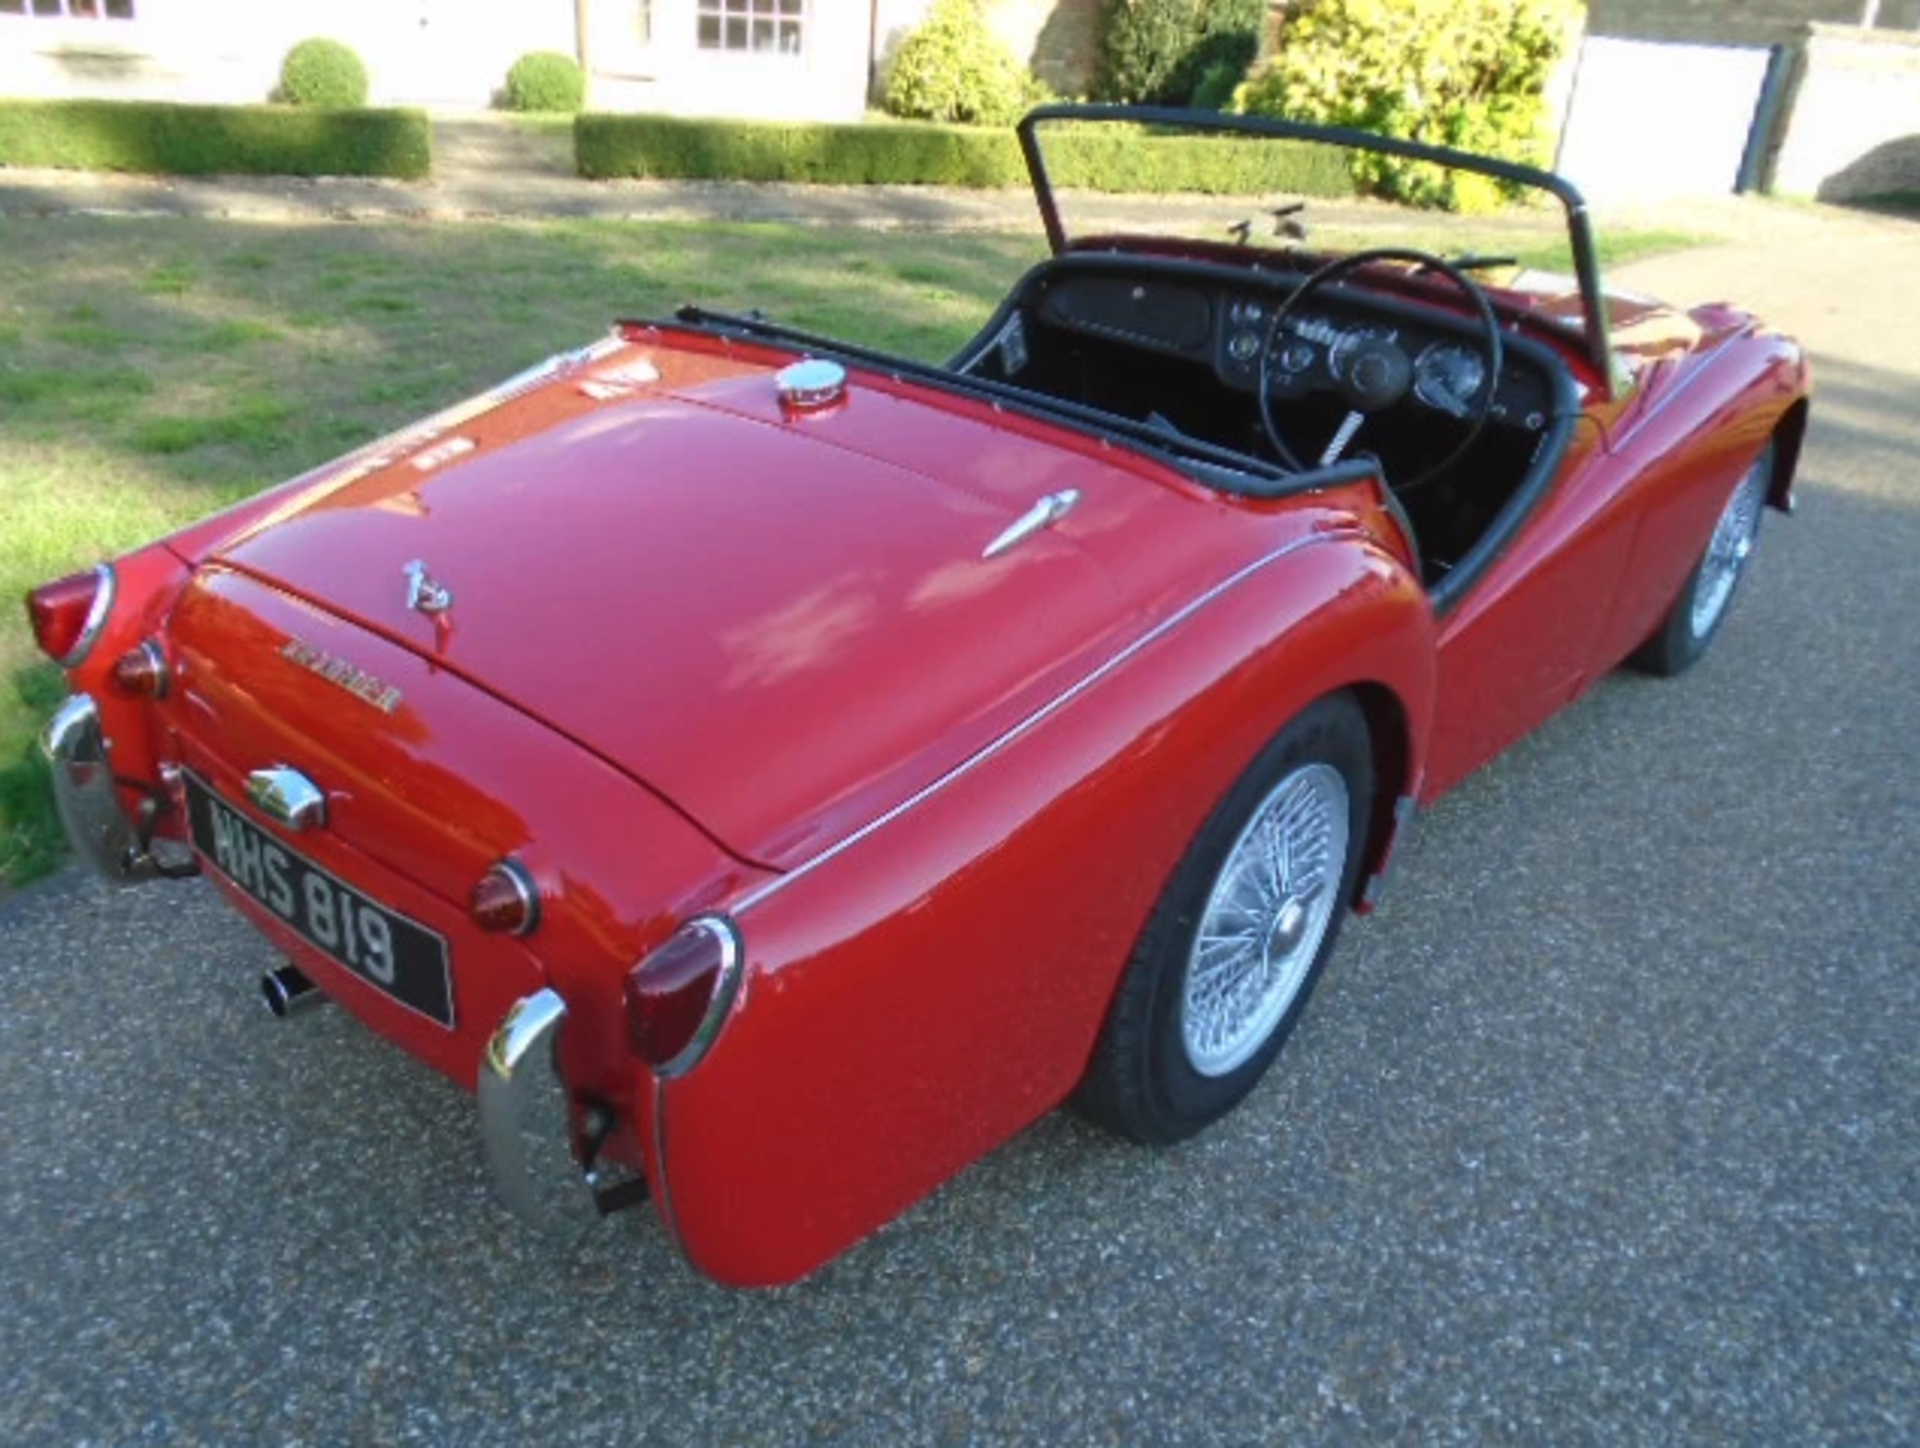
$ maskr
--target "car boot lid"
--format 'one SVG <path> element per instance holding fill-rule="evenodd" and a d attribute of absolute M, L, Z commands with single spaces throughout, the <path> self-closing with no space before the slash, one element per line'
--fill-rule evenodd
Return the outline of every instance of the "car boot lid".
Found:
<path fill-rule="evenodd" d="M 672 799 L 743 857 L 788 864 L 954 765 L 1135 632 L 1140 599 L 1123 597 L 1110 561 L 1167 532 L 1160 515 L 1205 513 L 1170 487 L 1143 485 L 1102 449 L 975 417 L 875 376 L 841 387 L 816 364 L 800 398 L 773 360 L 721 346 L 666 345 L 658 340 L 582 353 L 534 386 L 451 411 L 375 450 L 356 454 L 218 551 L 219 559 L 416 650 L 611 760 Z"/>

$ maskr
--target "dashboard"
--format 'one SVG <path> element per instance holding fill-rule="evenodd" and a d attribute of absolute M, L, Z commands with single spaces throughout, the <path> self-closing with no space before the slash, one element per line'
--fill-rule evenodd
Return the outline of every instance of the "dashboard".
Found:
<path fill-rule="evenodd" d="M 1405 356 L 1413 374 L 1405 404 L 1437 416 L 1466 419 L 1485 405 L 1489 422 L 1539 433 L 1549 422 L 1551 387 L 1537 365 L 1509 351 L 1499 377 L 1489 379 L 1484 338 L 1475 322 L 1392 296 L 1364 293 L 1349 284 L 1320 291 L 1274 332 L 1273 315 L 1298 278 L 1277 275 L 1269 288 L 1250 288 L 1243 276 L 1215 283 L 1159 274 L 1159 268 L 1135 265 L 1054 277 L 1037 307 L 1042 323 L 1208 366 L 1231 388 L 1252 394 L 1258 387 L 1265 350 L 1269 392 L 1275 398 L 1299 398 L 1338 387 L 1353 359 L 1382 345 Z"/>

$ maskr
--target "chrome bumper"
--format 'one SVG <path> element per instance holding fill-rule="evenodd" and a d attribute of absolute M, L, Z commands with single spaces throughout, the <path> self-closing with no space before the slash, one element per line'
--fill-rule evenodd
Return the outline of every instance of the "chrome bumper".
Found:
<path fill-rule="evenodd" d="M 573 1152 L 574 1131 L 570 1096 L 558 1070 L 557 1045 L 568 1011 L 558 994 L 547 987 L 516 1002 L 493 1033 L 481 1061 L 477 1092 L 484 1154 L 494 1189 L 507 1207 L 527 1223 L 554 1237 L 572 1237 L 601 1217 L 592 1182 Z"/>
<path fill-rule="evenodd" d="M 42 733 L 41 746 L 51 768 L 58 812 L 72 849 L 111 882 L 126 884 L 157 878 L 163 871 L 144 846 L 119 801 L 97 706 L 89 695 L 69 696 Z"/>

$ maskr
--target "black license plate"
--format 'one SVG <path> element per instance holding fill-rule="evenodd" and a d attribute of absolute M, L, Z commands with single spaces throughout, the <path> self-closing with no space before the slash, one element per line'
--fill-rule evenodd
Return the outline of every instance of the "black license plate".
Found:
<path fill-rule="evenodd" d="M 377 902 L 270 836 L 190 773 L 186 777 L 191 834 L 196 848 L 220 873 L 321 952 L 408 1007 L 449 1028 L 455 1025 L 446 939 Z"/>

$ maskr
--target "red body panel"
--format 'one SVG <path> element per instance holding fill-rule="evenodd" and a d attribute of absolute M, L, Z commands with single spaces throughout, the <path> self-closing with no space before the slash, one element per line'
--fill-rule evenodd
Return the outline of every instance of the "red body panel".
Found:
<path fill-rule="evenodd" d="M 1644 641 L 1673 603 L 1732 490 L 1807 383 L 1804 362 L 1791 342 L 1754 330 L 1750 319 L 1714 307 L 1688 318 L 1648 302 L 1632 309 L 1621 352 L 1636 381 L 1622 403 L 1591 403 L 1550 494 L 1532 515 L 1515 544 L 1444 621 L 1440 633 L 1440 701 L 1422 802 L 1431 802 L 1573 700 Z"/>
<path fill-rule="evenodd" d="M 679 1235 L 692 1260 L 718 1279 L 741 1284 L 787 1281 L 879 1225 L 974 1157 L 1061 1102 L 1081 1074 L 1127 953 L 1164 881 L 1204 817 L 1280 724 L 1320 695 L 1354 682 L 1382 681 L 1424 717 L 1431 695 L 1431 618 L 1404 569 L 1333 512 L 1274 534 L 1276 546 L 1188 617 L 1013 738 L 997 754 L 852 844 L 738 909 L 750 956 L 744 1003 L 710 1059 L 665 1089 L 666 1180 Z M 737 1206 L 756 1199 L 789 1204 L 777 1233 Z"/>
<path fill-rule="evenodd" d="M 772 375 L 792 354 L 643 327 L 381 442 L 119 565 L 130 598 L 74 684 L 101 698 L 120 770 L 145 780 L 181 764 L 233 801 L 249 769 L 290 764 L 327 790 L 329 824 L 285 842 L 451 941 L 458 1019 L 451 1032 L 413 1014 L 297 940 L 251 899 L 235 901 L 326 990 L 382 1033 L 469 1087 L 487 1034 L 514 1000 L 548 984 L 568 1003 L 562 1066 L 571 1089 L 614 1110 L 614 1155 L 645 1170 L 667 1223 L 696 1265 L 728 1283 L 772 1283 L 805 1274 L 1066 1097 L 1081 1074 L 1135 937 L 1191 838 L 1264 744 L 1315 698 L 1354 686 L 1375 703 L 1384 821 L 1397 794 L 1430 800 L 1548 716 L 1644 638 L 1675 596 L 1736 479 L 1807 385 L 1798 351 L 1727 312 L 1619 311 L 1635 389 L 1608 403 L 1542 294 L 1527 327 L 1561 346 L 1588 404 L 1553 483 L 1512 542 L 1450 612 L 1437 620 L 1373 479 L 1266 502 L 1211 491 L 1117 442 L 886 373 L 855 370 L 844 402 L 806 416 L 782 408 Z M 745 980 L 715 1047 L 688 1075 L 660 1084 L 627 1048 L 620 988 L 634 962 L 702 909 L 730 912 L 745 944 Z M 527 941 L 480 933 L 466 917 L 466 891 L 509 854 L 531 870 L 545 917 Z M 152 633 L 164 641 L 179 687 L 153 706 L 110 698 L 102 683 L 113 656 Z M 285 655 L 294 639 L 400 693 L 388 712 Z M 1079 506 L 1002 558 L 981 554 L 1041 497 L 1072 489 Z M 401 569 L 418 557 L 454 595 L 438 620 L 408 608 Z"/>

